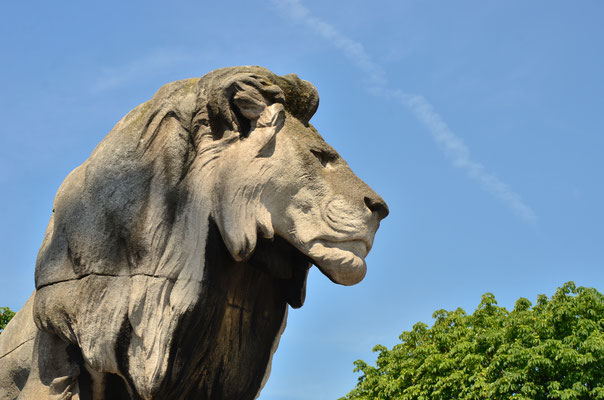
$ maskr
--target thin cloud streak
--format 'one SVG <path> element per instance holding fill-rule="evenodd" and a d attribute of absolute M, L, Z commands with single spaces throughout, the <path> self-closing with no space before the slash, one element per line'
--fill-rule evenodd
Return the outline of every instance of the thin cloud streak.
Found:
<path fill-rule="evenodd" d="M 497 198 L 520 217 L 530 222 L 535 222 L 538 218 L 531 208 L 524 203 L 519 195 L 493 174 L 487 171 L 483 164 L 472 160 L 470 150 L 460 138 L 454 134 L 428 101 L 422 95 L 410 95 L 396 90 L 393 95 L 405 106 L 412 111 L 415 116 L 428 130 L 436 144 L 455 167 L 463 170 L 470 177 L 479 183 L 484 190 Z"/>
<path fill-rule="evenodd" d="M 374 95 L 390 99 L 395 99 L 411 112 L 427 130 L 436 144 L 450 161 L 453 166 L 462 170 L 480 185 L 482 189 L 489 193 L 499 200 L 517 215 L 526 221 L 533 223 L 538 219 L 532 208 L 525 204 L 519 195 L 492 173 L 488 172 L 484 165 L 472 159 L 469 148 L 464 143 L 462 139 L 455 135 L 424 96 L 405 93 L 400 90 L 389 89 L 385 72 L 381 66 L 375 63 L 360 43 L 351 39 L 326 22 L 312 15 L 310 11 L 297 0 L 271 0 L 272 4 L 284 14 L 326 40 L 342 51 L 349 60 L 367 75 L 370 84 L 369 91 Z"/>
<path fill-rule="evenodd" d="M 387 81 L 383 68 L 374 62 L 365 50 L 362 44 L 351 39 L 341 33 L 331 25 L 313 16 L 308 9 L 301 4 L 299 0 L 271 0 L 272 3 L 286 15 L 295 21 L 301 23 L 307 28 L 325 39 L 342 51 L 347 58 L 367 75 L 371 84 L 381 87 L 386 85 Z"/>

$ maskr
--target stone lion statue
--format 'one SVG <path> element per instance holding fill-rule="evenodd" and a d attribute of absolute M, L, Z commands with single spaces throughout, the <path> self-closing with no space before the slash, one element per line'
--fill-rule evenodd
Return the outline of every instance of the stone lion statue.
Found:
<path fill-rule="evenodd" d="M 86 161 L 67 176 L 55 198 L 53 212 L 36 262 L 35 293 L 0 336 L 0 399 L 255 399 L 266 381 L 272 357 L 285 326 L 288 304 L 296 309 L 304 303 L 307 272 L 313 263 L 333 282 L 350 286 L 362 280 L 366 271 L 365 257 L 370 249 L 380 221 L 389 213 L 385 202 L 350 170 L 345 161 L 327 144 L 309 122 L 320 101 L 315 86 L 293 75 L 277 76 L 265 68 L 248 66 L 219 69 L 200 78 L 177 81 L 163 86 L 148 102 L 141 104 L 121 119 Z"/>

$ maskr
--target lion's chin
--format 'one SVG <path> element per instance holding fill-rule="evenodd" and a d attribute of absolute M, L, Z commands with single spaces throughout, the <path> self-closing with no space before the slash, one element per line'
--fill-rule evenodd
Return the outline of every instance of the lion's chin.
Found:
<path fill-rule="evenodd" d="M 319 240 L 312 243 L 308 254 L 315 264 L 329 279 L 338 284 L 349 286 L 359 283 L 365 276 L 367 268 L 364 259 L 366 255 L 367 251 L 365 244 L 361 241 L 337 242 L 330 242 Z"/>

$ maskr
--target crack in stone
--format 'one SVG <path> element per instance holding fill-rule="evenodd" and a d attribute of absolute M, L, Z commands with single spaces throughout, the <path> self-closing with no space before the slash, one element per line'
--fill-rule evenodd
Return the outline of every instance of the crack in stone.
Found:
<path fill-rule="evenodd" d="M 6 353 L 2 355 L 0 355 L 0 359 L 1 359 L 7 356 L 18 349 L 18 348 L 31 341 L 35 339 L 35 335 L 34 337 L 30 338 L 23 342 L 18 345 Z"/>
<path fill-rule="evenodd" d="M 115 277 L 125 277 L 127 278 L 137 276 L 144 276 L 154 278 L 159 278 L 168 280 L 173 283 L 180 279 L 168 277 L 168 276 L 148 274 L 146 273 L 138 273 L 125 275 L 121 275 L 101 273 L 88 273 L 81 276 L 74 278 L 70 279 L 58 280 L 54 282 L 44 284 L 39 286 L 37 290 L 50 286 L 61 283 L 80 280 L 90 276 Z M 194 281 L 200 283 L 202 281 L 191 279 L 184 279 L 187 281 Z"/>
<path fill-rule="evenodd" d="M 239 305 L 232 303 L 227 303 L 227 304 L 229 307 L 237 309 L 247 313 L 250 313 L 250 315 L 253 311 L 240 305 Z"/>

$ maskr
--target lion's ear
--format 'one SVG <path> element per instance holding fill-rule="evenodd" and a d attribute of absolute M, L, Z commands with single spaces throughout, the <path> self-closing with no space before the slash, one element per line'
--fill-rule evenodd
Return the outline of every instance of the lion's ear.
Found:
<path fill-rule="evenodd" d="M 267 102 L 264 97 L 256 88 L 240 81 L 237 86 L 237 93 L 234 95 L 233 100 L 240 113 L 246 118 L 251 121 L 256 120 L 261 114 L 267 106 Z"/>
<path fill-rule="evenodd" d="M 243 83 L 238 83 L 238 91 L 233 98 L 234 103 L 241 115 L 249 121 L 249 129 L 246 140 L 250 141 L 256 150 L 259 156 L 271 153 L 270 149 L 274 143 L 275 136 L 283 126 L 285 118 L 285 113 L 283 104 L 276 102 L 269 105 L 266 98 L 256 87 Z"/>
<path fill-rule="evenodd" d="M 255 151 L 256 149 L 256 157 L 266 157 L 271 155 L 274 149 L 276 134 L 280 131 L 284 124 L 285 118 L 285 113 L 283 105 L 278 102 L 267 107 L 255 122 L 252 126 L 248 140 L 252 141 Z"/>

